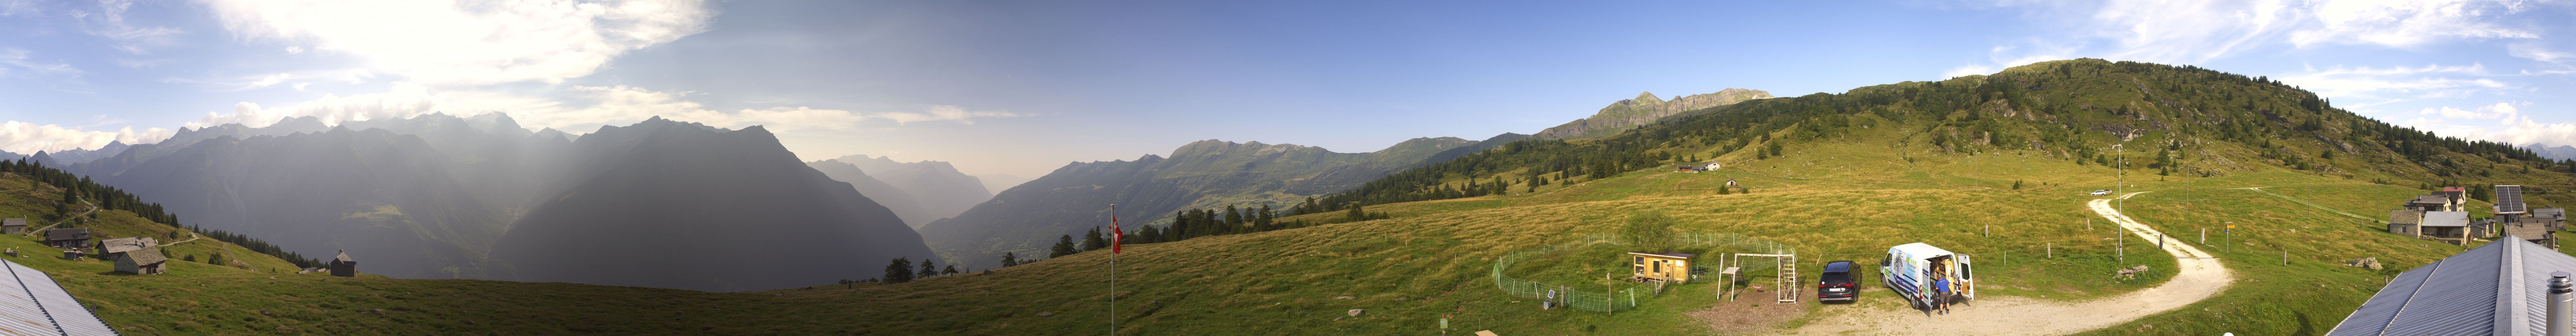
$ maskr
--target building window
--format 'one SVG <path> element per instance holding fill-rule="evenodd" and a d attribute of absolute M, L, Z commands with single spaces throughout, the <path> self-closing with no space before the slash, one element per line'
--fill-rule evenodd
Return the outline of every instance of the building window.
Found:
<path fill-rule="evenodd" d="M 1644 262 L 1643 258 L 1640 256 L 1636 257 L 1634 257 L 1635 261 L 1636 262 L 1633 263 L 1642 265 Z"/>

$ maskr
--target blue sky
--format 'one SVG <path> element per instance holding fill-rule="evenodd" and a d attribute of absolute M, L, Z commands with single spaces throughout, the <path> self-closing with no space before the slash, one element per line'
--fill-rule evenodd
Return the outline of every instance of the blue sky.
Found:
<path fill-rule="evenodd" d="M 1129 159 L 1205 139 L 1312 145 L 1345 152 L 1373 151 L 1414 136 L 1482 138 L 1505 132 L 1529 133 L 1588 115 L 1604 105 L 1647 90 L 1666 97 L 1748 87 L 1787 96 L 1994 71 L 2035 61 L 2083 57 L 2185 64 L 2283 80 L 2328 95 L 2340 106 L 2375 118 L 2466 138 L 2576 146 L 2576 37 L 2576 7 L 2557 1 L 2301 1 L 1907 2 L 1844 4 L 1801 2 L 1315 2 L 621 1 L 0 1 L 0 149 L 20 153 L 160 140 L 177 128 L 237 122 L 260 126 L 291 115 L 356 120 L 442 112 L 461 116 L 506 111 L 526 125 L 580 133 L 657 115 L 736 128 L 763 124 L 807 160 L 862 154 L 954 162 L 969 174 L 1041 175 L 1070 161 Z"/>

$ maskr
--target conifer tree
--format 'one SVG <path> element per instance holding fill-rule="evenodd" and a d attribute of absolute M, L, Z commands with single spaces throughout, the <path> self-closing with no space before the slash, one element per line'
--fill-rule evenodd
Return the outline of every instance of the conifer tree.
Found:
<path fill-rule="evenodd" d="M 882 281 L 888 283 L 901 283 L 910 281 L 913 277 L 910 267 L 912 263 L 906 258 L 895 258 L 885 267 Z"/>
<path fill-rule="evenodd" d="M 1101 229 L 1097 226 L 1088 231 L 1081 245 L 1081 250 L 1095 250 L 1101 248 L 1107 247 L 1108 243 L 1104 238 Z"/>
<path fill-rule="evenodd" d="M 952 275 L 960 273 L 954 264 L 952 264 L 945 267 L 941 272 L 942 275 Z"/>
<path fill-rule="evenodd" d="M 1002 263 L 1003 267 L 1010 267 L 1019 265 L 1015 252 L 1006 252 L 1002 257 Z"/>
<path fill-rule="evenodd" d="M 916 279 L 923 279 L 938 276 L 937 270 L 934 266 L 934 262 L 930 260 L 926 259 L 921 262 L 921 266 L 916 276 Z"/>
<path fill-rule="evenodd" d="M 1063 235 L 1050 251 L 1049 258 L 1054 258 L 1077 253 L 1077 251 L 1070 235 Z"/>

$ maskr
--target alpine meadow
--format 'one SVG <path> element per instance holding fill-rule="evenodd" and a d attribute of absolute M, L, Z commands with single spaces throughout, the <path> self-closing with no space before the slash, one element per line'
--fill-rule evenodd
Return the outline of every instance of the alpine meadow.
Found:
<path fill-rule="evenodd" d="M 2564 41 L 2576 3 L 2497 1 L 2317 1 L 1891 2 L 1841 6 L 1800 3 L 1062 2 L 585 0 L 68 2 L 0 0 L 0 295 L 0 335 L 2558 335 L 2576 334 L 2576 253 L 2561 247 L 2576 184 L 2576 55 Z"/>

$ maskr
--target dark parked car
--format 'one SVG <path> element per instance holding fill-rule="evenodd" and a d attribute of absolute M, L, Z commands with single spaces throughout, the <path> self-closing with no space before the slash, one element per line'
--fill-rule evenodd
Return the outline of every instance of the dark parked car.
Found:
<path fill-rule="evenodd" d="M 1856 278 L 1852 274 L 1854 263 L 1850 261 L 1833 261 L 1826 264 L 1817 291 L 1819 301 L 1856 301 L 1858 284 Z"/>

